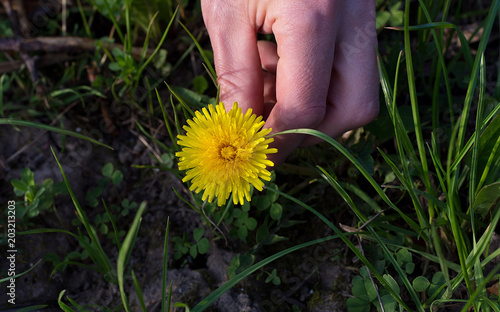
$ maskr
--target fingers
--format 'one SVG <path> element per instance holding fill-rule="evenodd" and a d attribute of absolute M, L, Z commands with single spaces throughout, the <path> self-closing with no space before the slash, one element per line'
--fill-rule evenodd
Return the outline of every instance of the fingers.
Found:
<path fill-rule="evenodd" d="M 343 21 L 340 26 L 337 38 L 332 73 L 327 100 L 326 114 L 322 123 L 316 128 L 332 137 L 338 136 L 346 131 L 362 126 L 368 123 L 378 115 L 379 105 L 379 81 L 375 50 L 377 45 L 375 21 L 375 5 L 368 6 L 359 5 L 358 1 L 349 1 L 343 9 Z M 319 141 L 310 137 L 302 145 L 308 145 Z"/>
<path fill-rule="evenodd" d="M 220 99 L 225 105 L 227 110 L 231 109 L 234 102 L 238 102 L 244 113 L 249 107 L 258 115 L 262 114 L 263 100 L 263 75 L 256 42 L 256 34 L 255 23 L 248 19 L 248 14 L 245 10 L 247 1 L 235 0 L 202 0 L 202 6 L 204 21 L 209 34 L 214 54 L 214 59 L 218 82 L 220 87 Z"/>
<path fill-rule="evenodd" d="M 335 21 L 333 17 L 336 1 L 318 1 L 313 5 L 308 2 L 301 1 L 292 6 L 290 2 L 280 2 L 278 9 L 281 15 L 277 16 L 272 26 L 278 47 L 277 54 L 279 58 L 276 69 L 276 102 L 266 122 L 266 127 L 272 128 L 274 132 L 297 128 L 316 128 L 322 121 L 325 115 L 327 98 L 333 63 L 335 39 Z M 283 161 L 300 143 L 305 138 L 301 136 L 295 136 L 287 135 L 282 137 L 276 137 L 274 145 L 278 150 L 278 154 L 272 155 L 272 160 L 277 164 Z M 296 12 L 300 12 L 299 16 Z"/>

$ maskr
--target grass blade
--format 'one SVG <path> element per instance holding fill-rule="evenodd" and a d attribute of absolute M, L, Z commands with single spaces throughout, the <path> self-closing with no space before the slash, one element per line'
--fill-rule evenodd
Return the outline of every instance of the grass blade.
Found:
<path fill-rule="evenodd" d="M 330 144 L 343 154 L 347 158 L 353 163 L 368 181 L 384 201 L 393 209 L 398 212 L 408 225 L 417 233 L 423 235 L 425 239 L 428 239 L 427 235 L 419 225 L 405 214 L 401 210 L 395 206 L 385 193 L 373 178 L 366 170 L 362 164 L 338 142 L 327 135 L 319 131 L 312 129 L 293 129 L 291 130 L 283 131 L 274 135 L 287 134 L 305 134 L 314 136 L 324 140 Z"/>
<path fill-rule="evenodd" d="M 86 140 L 90 142 L 107 148 L 113 150 L 113 148 L 109 146 L 91 138 L 81 134 L 71 131 L 51 126 L 35 122 L 14 119 L 8 118 L 0 118 L 0 125 L 4 124 L 8 125 L 19 126 L 25 126 L 32 127 L 48 131 L 59 133 L 59 134 L 72 136 L 81 139 Z"/>
<path fill-rule="evenodd" d="M 200 53 L 200 54 L 209 70 L 212 77 L 217 77 L 215 70 L 212 65 L 206 54 L 203 49 L 200 45 L 196 39 L 183 23 L 182 24 L 179 20 L 179 23 L 182 27 L 188 34 L 189 36 L 193 41 L 198 49 Z"/>
<path fill-rule="evenodd" d="M 171 294 L 172 282 L 170 285 L 167 303 L 165 298 L 166 290 L 168 263 L 168 248 L 169 226 L 169 218 L 167 218 L 167 222 L 165 231 L 164 248 L 163 254 L 162 277 L 162 293 L 161 308 L 161 312 L 165 312 L 170 311 L 170 304 Z"/>
<path fill-rule="evenodd" d="M 25 271 L 21 273 L 16 274 L 16 275 L 3 278 L 0 279 L 0 283 L 3 283 L 9 281 L 11 279 L 15 279 L 22 276 L 26 274 L 35 268 L 42 260 L 43 259 L 40 259 L 31 267 Z"/>
<path fill-rule="evenodd" d="M 140 286 L 136 276 L 133 270 L 132 269 L 131 273 L 135 290 L 139 301 L 139 303 L 143 312 L 147 312 L 147 309 L 144 302 L 144 299 L 141 287 Z"/>
<path fill-rule="evenodd" d="M 143 71 L 146 67 L 151 61 L 158 52 L 160 49 L 164 41 L 165 40 L 171 26 L 177 15 L 178 7 L 177 7 L 168 24 L 158 44 L 153 52 L 149 57 L 141 66 L 137 72 L 137 76 L 140 76 Z"/>
<path fill-rule="evenodd" d="M 413 118 L 414 123 L 417 147 L 419 154 L 422 171 L 421 178 L 428 192 L 435 196 L 434 190 L 430 182 L 426 151 L 423 138 L 420 119 L 420 114 L 418 105 L 415 78 L 413 66 L 410 41 L 409 26 L 410 12 L 409 14 L 410 4 L 409 0 L 406 0 L 405 4 L 404 21 L 404 40 L 407 75 L 408 85 Z M 430 221 L 434 218 L 434 206 L 430 201 L 429 203 L 428 212 Z"/>
<path fill-rule="evenodd" d="M 175 150 L 179 150 L 179 148 L 176 141 L 177 141 L 171 129 L 170 124 L 170 123 L 167 117 L 165 108 L 162 101 L 157 89 L 155 87 L 155 90 L 157 97 L 158 102 L 161 109 L 166 128 L 170 138 Z"/>
<path fill-rule="evenodd" d="M 142 215 L 146 207 L 146 203 L 144 200 L 140 205 L 129 230 L 122 244 L 122 248 L 120 250 L 118 255 L 117 266 L 117 277 L 122 301 L 125 311 L 129 312 L 130 310 L 129 304 L 125 293 L 124 286 L 124 282 L 125 266 L 132 250 L 133 244 L 137 235 L 138 230 L 140 225 Z"/>
<path fill-rule="evenodd" d="M 275 254 L 251 266 L 240 273 L 217 289 L 209 295 L 194 307 L 191 311 L 194 312 L 199 312 L 203 311 L 223 294 L 231 288 L 237 284 L 245 278 L 259 269 L 276 260 L 288 254 L 306 247 L 328 241 L 333 239 L 338 238 L 338 235 L 334 235 L 323 238 L 300 244 L 289 248 Z"/>
<path fill-rule="evenodd" d="M 97 236 L 95 231 L 90 224 L 87 217 L 85 213 L 81 207 L 78 200 L 72 190 L 63 168 L 58 159 L 51 145 L 51 150 L 56 161 L 59 167 L 64 180 L 66 186 L 76 209 L 80 220 L 83 224 L 86 230 L 91 242 L 93 248 L 89 249 L 89 256 L 91 253 L 91 251 L 95 251 L 95 259 L 96 263 L 104 272 L 108 273 L 112 273 L 112 266 L 110 261 L 103 249 Z"/>

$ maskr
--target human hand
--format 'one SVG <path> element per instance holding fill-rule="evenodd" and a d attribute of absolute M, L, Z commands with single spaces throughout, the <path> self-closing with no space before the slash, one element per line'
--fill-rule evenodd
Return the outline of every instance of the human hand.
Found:
<path fill-rule="evenodd" d="M 379 109 L 378 96 L 379 84 L 375 49 L 377 44 L 375 22 L 375 1 L 359 0 L 285 0 L 201 0 L 203 16 L 211 40 L 220 91 L 220 99 L 229 110 L 236 101 L 244 111 L 252 107 L 253 112 L 266 118 L 265 128 L 273 128 L 273 133 L 296 128 L 310 128 L 319 130 L 334 138 L 346 131 L 366 124 L 376 117 Z M 273 145 L 279 152 L 268 157 L 278 166 L 296 147 L 317 143 L 318 139 L 299 135 L 285 135 L 276 137 Z M 265 41 L 257 41 L 258 32 L 266 34 L 273 33 L 277 44 Z"/>

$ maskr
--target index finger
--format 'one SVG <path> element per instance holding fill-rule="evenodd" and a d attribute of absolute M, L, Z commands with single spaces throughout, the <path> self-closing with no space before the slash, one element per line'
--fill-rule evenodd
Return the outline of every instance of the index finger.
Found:
<path fill-rule="evenodd" d="M 218 83 L 220 88 L 220 100 L 225 103 L 226 110 L 231 109 L 234 102 L 238 102 L 244 113 L 249 107 L 258 115 L 262 114 L 263 100 L 263 82 L 261 65 L 257 47 L 257 33 L 255 23 L 250 20 L 245 12 L 246 2 L 233 0 L 225 1 L 211 1 L 202 1 L 203 18 L 211 40 Z"/>

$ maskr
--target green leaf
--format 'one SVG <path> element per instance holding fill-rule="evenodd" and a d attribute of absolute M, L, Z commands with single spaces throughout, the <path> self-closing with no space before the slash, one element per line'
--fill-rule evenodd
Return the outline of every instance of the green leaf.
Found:
<path fill-rule="evenodd" d="M 424 291 L 429 287 L 430 283 L 428 279 L 426 277 L 422 276 L 418 276 L 413 280 L 412 284 L 416 292 L 422 292 Z"/>
<path fill-rule="evenodd" d="M 376 14 L 376 28 L 378 29 L 386 25 L 389 20 L 391 17 L 391 13 L 387 11 L 378 11 Z"/>
<path fill-rule="evenodd" d="M 265 222 L 259 228 L 256 235 L 258 244 L 259 243 L 263 243 L 269 235 L 268 222 L 268 218 L 266 218 Z"/>
<path fill-rule="evenodd" d="M 104 235 L 106 235 L 108 232 L 108 226 L 104 223 L 102 223 L 100 227 L 100 232 Z"/>
<path fill-rule="evenodd" d="M 251 217 L 247 219 L 245 223 L 247 228 L 249 229 L 247 230 L 254 230 L 256 228 L 257 224 L 257 223 L 256 219 L 255 219 Z"/>
<path fill-rule="evenodd" d="M 265 283 L 269 283 L 271 281 L 276 277 L 277 271 L 278 270 L 274 269 L 273 270 L 270 275 L 266 278 Z"/>
<path fill-rule="evenodd" d="M 174 86 L 170 86 L 171 90 L 174 94 L 177 97 L 181 98 L 185 103 L 185 104 L 191 108 L 199 108 L 201 107 L 200 103 L 202 103 L 202 95 L 185 88 Z"/>
<path fill-rule="evenodd" d="M 205 229 L 203 228 L 196 228 L 193 233 L 193 237 L 196 242 L 199 242 L 203 235 L 205 231 Z"/>
<path fill-rule="evenodd" d="M 348 298 L 346 302 L 347 307 L 349 312 L 370 312 L 370 302 L 368 302 L 359 298 Z"/>
<path fill-rule="evenodd" d="M 370 302 L 371 302 L 377 299 L 377 290 L 373 284 L 372 280 L 369 278 L 364 278 L 363 281 L 364 281 L 364 285 L 366 292 L 366 294 Z M 392 290 L 392 287 L 391 288 Z"/>
<path fill-rule="evenodd" d="M 205 254 L 210 248 L 210 244 L 207 238 L 203 238 L 198 242 L 197 247 L 198 245 L 198 252 L 201 254 Z"/>
<path fill-rule="evenodd" d="M 200 94 L 203 94 L 208 88 L 208 83 L 205 77 L 204 77 L 200 75 L 193 78 L 193 87 L 196 92 Z"/>
<path fill-rule="evenodd" d="M 39 198 L 37 198 L 28 206 L 27 210 L 28 216 L 32 218 L 38 215 L 40 211 L 39 212 L 38 206 L 40 201 Z"/>
<path fill-rule="evenodd" d="M 443 272 L 439 271 L 433 275 L 431 284 L 428 289 L 428 295 L 431 296 L 446 282 L 445 279 Z M 443 289 L 438 297 L 445 291 Z"/>
<path fill-rule="evenodd" d="M 245 239 L 248 235 L 248 231 L 246 227 L 244 226 L 242 227 L 240 227 L 237 232 L 239 238 L 241 239 Z"/>
<path fill-rule="evenodd" d="M 191 246 L 189 252 L 192 258 L 196 258 L 197 254 L 197 247 L 198 246 L 195 245 Z"/>
<path fill-rule="evenodd" d="M 365 279 L 360 276 L 355 276 L 352 280 L 352 288 L 351 293 L 352 291 L 353 296 L 364 301 L 369 302 L 371 301 L 368 296 L 365 286 Z"/>
<path fill-rule="evenodd" d="M 277 203 L 275 203 L 271 205 L 270 214 L 271 218 L 275 220 L 280 220 L 282 215 L 282 210 L 283 210 L 281 205 Z"/>
<path fill-rule="evenodd" d="M 478 193 L 475 198 L 472 207 L 472 211 L 475 211 L 482 215 L 483 219 L 489 211 L 492 206 L 497 202 L 500 197 L 500 181 L 492 184 L 484 186 Z"/>
<path fill-rule="evenodd" d="M 410 263 L 406 263 L 405 268 L 405 270 L 407 274 L 412 274 L 415 268 L 415 263 L 411 262 Z"/>
<path fill-rule="evenodd" d="M 10 181 L 12 182 L 11 183 L 14 187 L 16 189 L 22 192 L 26 192 L 28 188 L 28 185 L 24 182 L 20 180 L 14 179 Z"/>
<path fill-rule="evenodd" d="M 114 185 L 117 185 L 121 183 L 123 179 L 123 175 L 121 171 L 117 170 L 112 174 L 112 181 Z"/>
<path fill-rule="evenodd" d="M 396 293 L 398 296 L 400 293 L 400 288 L 398 284 L 394 278 L 390 275 L 388 274 L 384 274 L 383 277 L 387 282 L 389 286 L 390 286 L 394 293 Z"/>
<path fill-rule="evenodd" d="M 103 176 L 110 178 L 111 178 L 114 170 L 114 167 L 112 163 L 108 162 L 103 166 L 102 171 Z"/>
<path fill-rule="evenodd" d="M 257 196 L 253 198 L 252 197 L 252 202 L 255 207 L 260 211 L 268 209 L 271 205 L 272 202 L 270 197 L 269 196 L 261 195 L 262 196 Z"/>
<path fill-rule="evenodd" d="M 22 180 L 27 184 L 32 186 L 35 185 L 34 180 L 34 174 L 31 170 L 31 169 L 27 167 L 23 169 L 21 173 Z"/>
<path fill-rule="evenodd" d="M 390 19 L 390 25 L 393 26 L 401 26 L 403 23 L 403 11 L 399 8 L 401 8 L 401 1 L 400 3 L 399 1 L 392 6 L 391 6 L 389 10 L 391 14 Z"/>
<path fill-rule="evenodd" d="M 401 265 L 404 263 L 411 262 L 412 260 L 412 255 L 407 249 L 403 248 L 397 251 L 396 257 L 399 264 Z"/>
<path fill-rule="evenodd" d="M 386 312 L 395 312 L 396 310 L 396 306 L 397 302 L 396 301 L 391 295 L 388 294 L 383 296 L 382 295 L 381 300 L 383 305 Z M 379 304 L 376 305 L 379 306 Z M 377 302 L 378 304 L 378 301 Z"/>
<path fill-rule="evenodd" d="M 288 240 L 288 238 L 286 237 L 275 234 L 273 234 L 268 242 L 266 242 L 266 245 L 271 245 L 280 242 Z"/>

